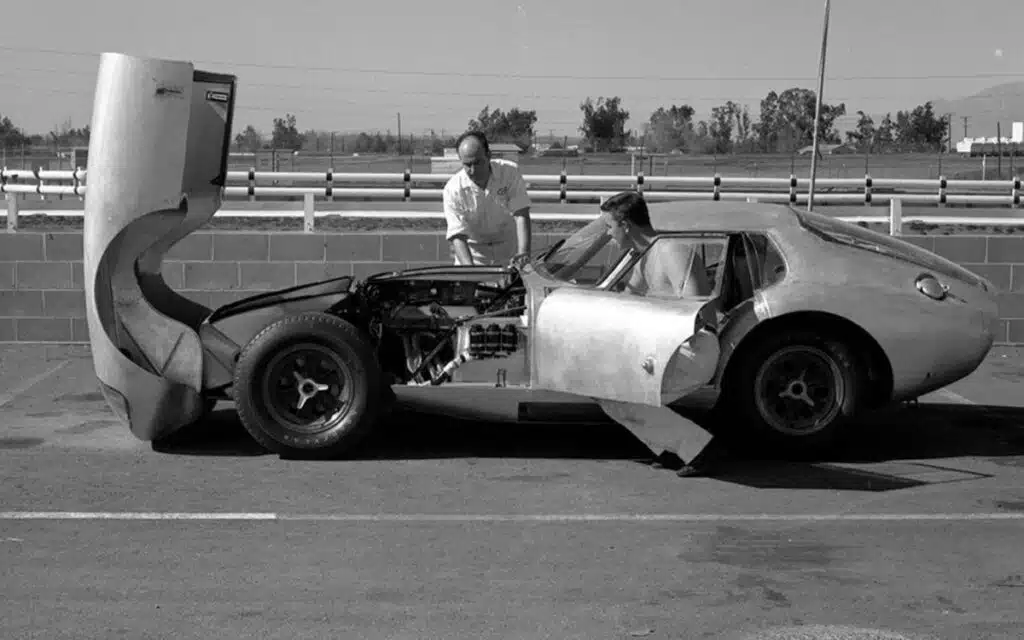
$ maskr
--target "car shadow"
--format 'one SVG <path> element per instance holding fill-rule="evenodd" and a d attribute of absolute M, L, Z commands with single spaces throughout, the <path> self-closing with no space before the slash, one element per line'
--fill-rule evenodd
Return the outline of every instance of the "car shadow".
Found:
<path fill-rule="evenodd" d="M 1024 467 L 1024 409 L 980 405 L 924 404 L 893 407 L 864 416 L 855 426 L 857 435 L 833 455 L 817 460 L 784 460 L 730 450 L 713 477 L 722 481 L 759 488 L 883 491 L 989 477 L 960 467 L 961 458 L 978 458 L 1006 467 Z M 415 460 L 471 457 L 545 459 L 630 460 L 645 464 L 651 462 L 651 452 L 626 429 L 612 422 L 589 424 L 502 424 L 478 422 L 400 411 L 367 438 L 346 459 L 371 460 Z M 208 418 L 154 445 L 154 450 L 173 455 L 218 456 L 234 457 L 268 455 L 247 433 L 231 408 L 214 411 Z"/>

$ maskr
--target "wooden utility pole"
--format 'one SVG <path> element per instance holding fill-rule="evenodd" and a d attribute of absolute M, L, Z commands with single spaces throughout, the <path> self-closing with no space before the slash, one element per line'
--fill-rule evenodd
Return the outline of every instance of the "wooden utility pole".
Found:
<path fill-rule="evenodd" d="M 826 60 L 827 42 L 830 8 L 830 0 L 826 0 L 825 5 L 819 68 L 818 89 L 816 99 L 815 120 L 813 130 L 812 152 L 810 182 L 808 196 L 808 211 L 813 211 L 816 181 L 817 161 L 819 150 L 820 124 L 823 99 L 824 75 Z"/>
<path fill-rule="evenodd" d="M 402 155 L 402 143 L 401 120 L 401 114 L 397 112 L 397 122 L 398 144 L 398 155 Z"/>

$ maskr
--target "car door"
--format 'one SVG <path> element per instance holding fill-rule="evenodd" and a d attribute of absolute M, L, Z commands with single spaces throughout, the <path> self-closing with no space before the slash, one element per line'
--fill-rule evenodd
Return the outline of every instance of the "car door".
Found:
<path fill-rule="evenodd" d="M 673 234 L 659 237 L 646 253 L 639 256 L 626 268 L 618 268 L 610 280 L 593 287 L 564 287 L 551 292 L 541 300 L 536 310 L 531 357 L 535 388 L 574 394 L 598 399 L 658 406 L 666 405 L 707 384 L 717 368 L 719 353 L 713 310 L 720 292 L 725 261 L 720 259 L 728 249 L 729 235 Z M 706 255 L 704 244 L 710 243 L 719 249 L 718 265 L 711 277 L 714 287 L 697 295 L 678 296 L 653 294 L 636 295 L 617 289 L 616 284 L 629 276 L 658 243 L 668 241 L 689 243 Z"/>

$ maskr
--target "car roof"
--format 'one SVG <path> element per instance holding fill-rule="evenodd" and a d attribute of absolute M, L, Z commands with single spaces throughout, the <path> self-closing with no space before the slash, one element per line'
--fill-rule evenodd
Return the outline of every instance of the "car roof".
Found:
<path fill-rule="evenodd" d="M 782 204 L 733 201 L 680 200 L 656 202 L 648 204 L 652 227 L 658 232 L 680 232 L 700 230 L 719 231 L 761 231 L 799 227 L 800 223 L 795 210 L 788 205 Z"/>

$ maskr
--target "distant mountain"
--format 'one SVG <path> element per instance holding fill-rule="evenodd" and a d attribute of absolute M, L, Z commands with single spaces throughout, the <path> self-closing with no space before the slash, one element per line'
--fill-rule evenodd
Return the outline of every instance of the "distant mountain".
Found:
<path fill-rule="evenodd" d="M 1010 123 L 1024 121 L 1024 82 L 1012 82 L 991 87 L 971 96 L 952 100 L 936 99 L 932 101 L 934 112 L 938 114 L 952 114 L 952 136 L 955 141 L 964 138 L 964 117 L 968 117 L 967 126 L 967 136 L 972 138 L 981 137 L 996 137 L 998 122 L 1001 128 L 1001 132 L 1004 137 L 1010 137 L 1012 128 Z"/>

